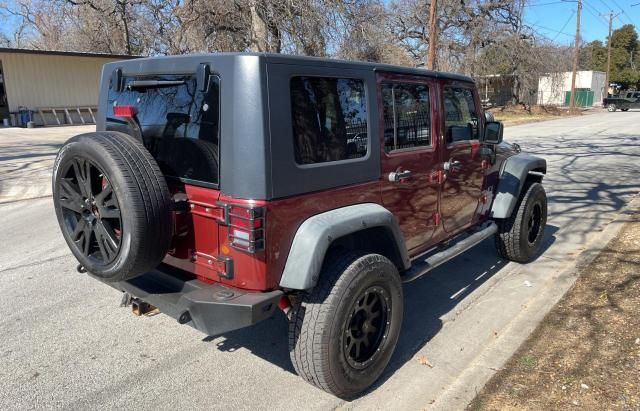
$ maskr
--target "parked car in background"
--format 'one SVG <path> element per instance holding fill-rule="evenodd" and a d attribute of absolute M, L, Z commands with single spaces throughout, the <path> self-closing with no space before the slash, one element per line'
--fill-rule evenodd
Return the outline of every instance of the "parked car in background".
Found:
<path fill-rule="evenodd" d="M 628 91 L 619 94 L 619 95 L 610 97 L 603 99 L 603 107 L 606 107 L 609 112 L 614 112 L 618 109 L 625 112 L 631 109 L 640 108 L 640 91 Z"/>

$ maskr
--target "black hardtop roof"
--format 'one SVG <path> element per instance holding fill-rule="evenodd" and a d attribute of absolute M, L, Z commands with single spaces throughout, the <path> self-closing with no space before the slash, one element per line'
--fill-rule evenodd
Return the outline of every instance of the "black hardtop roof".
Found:
<path fill-rule="evenodd" d="M 442 78 L 467 82 L 475 82 L 471 77 L 459 74 L 403 66 L 371 62 L 355 61 L 327 58 L 283 54 L 269 53 L 231 52 L 233 53 L 222 52 L 218 53 L 208 53 L 177 55 L 148 57 L 137 60 L 140 61 L 149 60 L 191 58 L 198 57 L 215 58 L 217 57 L 226 59 L 247 56 L 256 56 L 265 59 L 265 61 L 271 63 L 292 64 L 334 67 L 338 66 L 347 69 L 354 69 L 380 71 L 423 76 L 428 76 L 436 78 Z"/>

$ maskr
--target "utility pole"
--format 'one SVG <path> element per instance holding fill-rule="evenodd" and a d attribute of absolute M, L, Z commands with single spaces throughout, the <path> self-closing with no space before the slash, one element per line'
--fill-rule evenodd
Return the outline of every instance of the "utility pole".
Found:
<path fill-rule="evenodd" d="M 570 111 L 575 111 L 575 89 L 576 77 L 578 66 L 579 61 L 580 43 L 580 16 L 582 4 L 581 1 L 583 0 L 577 0 L 577 14 L 576 25 L 575 48 L 575 52 L 571 84 L 570 105 Z"/>
<path fill-rule="evenodd" d="M 608 14 L 609 20 L 609 26 L 607 46 L 607 66 L 605 80 L 605 89 L 603 94 L 603 98 L 608 97 L 609 84 L 610 80 L 610 74 L 611 54 L 612 44 L 611 40 L 612 36 L 612 22 L 614 18 L 622 13 L 618 13 L 614 15 L 612 11 Z M 605 16 L 605 13 L 600 15 Z"/>
<path fill-rule="evenodd" d="M 437 0 L 431 0 L 430 7 L 429 30 L 429 48 L 428 55 L 427 68 L 434 71 L 436 64 L 436 54 L 438 33 L 437 32 Z"/>

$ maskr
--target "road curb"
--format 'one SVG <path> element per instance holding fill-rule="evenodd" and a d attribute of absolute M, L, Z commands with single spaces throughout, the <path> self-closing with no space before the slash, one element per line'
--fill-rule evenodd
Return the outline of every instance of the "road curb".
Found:
<path fill-rule="evenodd" d="M 491 346 L 481 352 L 470 365 L 457 378 L 433 403 L 424 406 L 428 409 L 439 410 L 464 409 L 497 371 L 501 369 L 504 365 L 537 327 L 544 318 L 558 302 L 573 286 L 579 275 L 580 271 L 590 264 L 608 245 L 619 233 L 625 223 L 631 220 L 630 215 L 640 212 L 640 196 L 635 195 L 616 215 L 605 227 L 600 234 L 586 244 L 585 250 L 580 253 L 571 264 L 549 280 L 554 285 L 542 287 L 543 292 L 539 295 L 513 319 Z"/>

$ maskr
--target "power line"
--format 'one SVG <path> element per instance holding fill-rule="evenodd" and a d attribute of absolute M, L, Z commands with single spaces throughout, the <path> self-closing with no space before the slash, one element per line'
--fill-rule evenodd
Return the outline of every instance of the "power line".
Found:
<path fill-rule="evenodd" d="M 600 12 L 595 6 L 591 5 L 584 0 L 583 1 L 583 6 L 587 6 L 587 10 L 591 15 L 595 17 L 597 21 L 605 25 L 606 28 L 606 20 L 603 20 L 600 15 L 601 14 Z"/>
<path fill-rule="evenodd" d="M 537 24 L 529 23 L 530 25 L 546 30 L 551 31 L 555 33 L 562 34 L 569 37 L 573 37 L 573 34 L 571 34 L 561 31 L 547 27 Z M 574 13 L 575 15 L 575 10 Z"/>
<path fill-rule="evenodd" d="M 564 24 L 560 30 L 554 37 L 551 41 L 555 41 L 559 35 L 563 33 L 564 30 L 569 23 L 571 21 L 575 14 L 575 10 L 574 12 L 573 10 L 571 14 Z"/>
<path fill-rule="evenodd" d="M 613 4 L 620 9 L 622 13 L 627 19 L 629 23 L 633 25 L 634 24 L 630 17 L 622 7 L 614 0 L 612 0 Z"/>
<path fill-rule="evenodd" d="M 599 15 L 600 11 L 595 8 L 594 8 L 584 1 L 582 5 L 587 6 L 586 11 L 590 14 L 600 23 L 606 26 L 606 22 L 602 20 L 600 16 Z"/>

